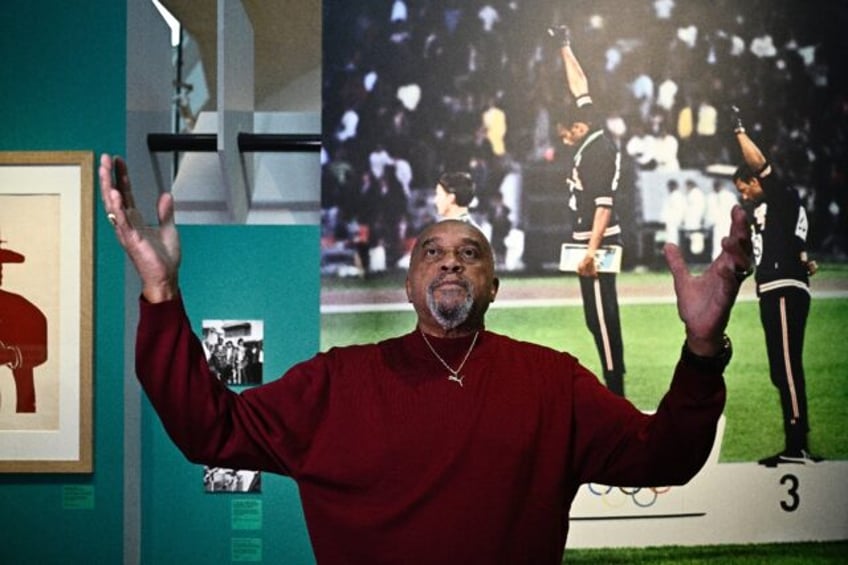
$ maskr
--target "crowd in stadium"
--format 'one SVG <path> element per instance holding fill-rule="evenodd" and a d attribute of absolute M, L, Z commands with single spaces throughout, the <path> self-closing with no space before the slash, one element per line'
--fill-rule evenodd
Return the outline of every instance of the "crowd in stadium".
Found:
<path fill-rule="evenodd" d="M 463 169 L 473 175 L 477 185 L 476 213 L 484 222 L 497 201 L 502 207 L 501 188 L 504 178 L 533 163 L 566 163 L 566 150 L 556 137 L 556 123 L 571 110 L 557 51 L 544 32 L 549 25 L 567 23 L 572 31 L 572 46 L 583 61 L 597 107 L 605 112 L 607 127 L 635 169 L 652 170 L 698 169 L 717 164 L 734 165 L 739 160 L 731 129 L 730 105 L 739 105 L 753 136 L 760 140 L 776 168 L 797 187 L 807 208 L 811 223 L 810 250 L 837 259 L 845 257 L 848 149 L 848 93 L 838 57 L 847 44 L 838 30 L 846 21 L 846 8 L 839 2 L 811 2 L 642 0 L 623 3 L 612 0 L 549 2 L 522 0 L 388 0 L 381 2 L 324 1 L 324 51 L 322 189 L 324 248 L 355 250 L 363 270 L 369 270 L 369 251 L 379 248 L 381 264 L 392 266 L 403 257 L 411 237 L 436 217 L 428 199 L 440 172 Z M 522 219 L 513 214 L 512 221 L 519 228 Z"/>

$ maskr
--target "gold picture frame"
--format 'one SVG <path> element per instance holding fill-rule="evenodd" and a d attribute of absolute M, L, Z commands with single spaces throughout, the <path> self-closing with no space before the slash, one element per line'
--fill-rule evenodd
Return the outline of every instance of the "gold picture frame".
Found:
<path fill-rule="evenodd" d="M 93 408 L 92 371 L 93 185 L 94 155 L 91 151 L 0 152 L 0 473 L 89 473 L 93 471 L 92 414 Z"/>

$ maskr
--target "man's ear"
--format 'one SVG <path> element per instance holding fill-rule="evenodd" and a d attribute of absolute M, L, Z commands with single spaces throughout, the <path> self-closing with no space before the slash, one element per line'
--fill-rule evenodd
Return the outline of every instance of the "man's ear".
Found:
<path fill-rule="evenodd" d="M 408 275 L 405 281 L 405 289 L 407 297 L 408 302 L 412 303 L 411 290 L 411 285 Z"/>
<path fill-rule="evenodd" d="M 499 282 L 500 282 L 498 277 L 494 277 L 493 279 L 492 286 L 490 293 L 490 302 L 494 302 L 499 288 Z"/>

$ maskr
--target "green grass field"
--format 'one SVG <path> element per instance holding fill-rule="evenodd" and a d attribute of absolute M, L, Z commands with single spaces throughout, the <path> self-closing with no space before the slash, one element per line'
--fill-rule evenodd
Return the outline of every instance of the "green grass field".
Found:
<path fill-rule="evenodd" d="M 736 304 L 728 330 L 734 344 L 734 357 L 726 373 L 728 391 L 725 435 L 720 460 L 724 462 L 753 461 L 782 449 L 783 443 L 781 416 L 777 392 L 770 381 L 763 334 L 756 301 L 748 300 Z M 815 298 L 812 303 L 805 342 L 805 367 L 811 425 L 810 448 L 829 459 L 848 459 L 848 357 L 848 298 Z M 627 369 L 626 394 L 640 409 L 653 410 L 666 389 L 683 340 L 683 327 L 672 304 L 623 304 L 621 312 Z M 599 364 L 591 337 L 585 326 L 581 306 L 558 306 L 554 307 L 491 308 L 486 324 L 490 330 L 567 351 L 575 355 L 591 370 L 599 372 Z M 410 312 L 375 312 L 322 315 L 322 349 L 337 345 L 375 341 L 408 332 L 414 327 L 414 313 Z M 626 273 L 619 279 L 620 286 L 634 284 L 654 287 L 668 284 L 668 275 L 663 273 L 634 274 Z M 517 278 L 502 280 L 502 286 L 520 284 L 528 287 L 550 285 L 550 279 Z M 819 276 L 840 279 L 848 278 L 848 266 L 837 265 L 823 269 Z M 396 276 L 369 282 L 377 287 L 396 288 L 402 283 Z M 335 281 L 334 285 L 343 289 L 362 285 L 356 281 Z M 562 284 L 576 285 L 575 281 L 564 280 Z"/>
<path fill-rule="evenodd" d="M 611 564 L 694 565 L 705 563 L 718 563 L 738 565 L 801 565 L 848 562 L 848 542 L 832 542 L 827 543 L 758 544 L 744 545 L 698 546 L 689 547 L 673 546 L 626 549 L 602 549 L 566 550 L 564 562 L 569 565 L 580 564 L 602 565 Z"/>

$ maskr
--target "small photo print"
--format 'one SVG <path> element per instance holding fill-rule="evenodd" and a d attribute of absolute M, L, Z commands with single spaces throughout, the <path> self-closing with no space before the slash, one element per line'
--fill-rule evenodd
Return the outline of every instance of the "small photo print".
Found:
<path fill-rule="evenodd" d="M 221 467 L 212 467 L 204 466 L 204 473 L 203 477 L 204 491 L 208 493 L 257 493 L 261 492 L 261 473 L 258 471 L 238 470 Z"/>
<path fill-rule="evenodd" d="M 234 386 L 257 385 L 263 383 L 264 333 L 264 323 L 260 320 L 203 320 L 202 325 L 204 351 L 211 370 L 225 384 Z"/>

